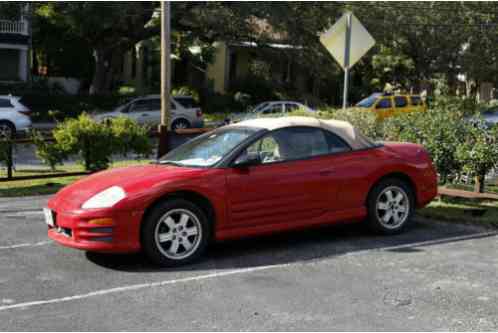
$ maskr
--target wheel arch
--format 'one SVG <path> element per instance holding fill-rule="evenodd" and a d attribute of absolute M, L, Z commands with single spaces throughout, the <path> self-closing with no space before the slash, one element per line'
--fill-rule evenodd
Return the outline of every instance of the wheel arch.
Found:
<path fill-rule="evenodd" d="M 417 187 L 415 183 L 411 177 L 405 173 L 401 172 L 392 172 L 382 176 L 373 183 L 370 188 L 365 203 L 367 204 L 371 194 L 374 188 L 381 182 L 387 179 L 396 179 L 400 180 L 404 182 L 411 187 L 413 193 L 416 206 L 418 204 Z"/>
<path fill-rule="evenodd" d="M 16 128 L 15 123 L 8 119 L 5 119 L 1 118 L 0 121 L 0 123 L 5 123 L 11 126 L 14 130 L 15 131 L 18 129 Z"/>
<path fill-rule="evenodd" d="M 171 125 L 172 127 L 174 123 L 180 121 L 186 121 L 189 125 L 190 128 L 192 125 L 191 121 L 186 117 L 184 116 L 179 116 L 175 118 L 174 118 L 171 123 Z"/>
<path fill-rule="evenodd" d="M 149 204 L 145 210 L 140 223 L 140 233 L 142 233 L 142 229 L 145 221 L 156 206 L 167 200 L 176 199 L 182 199 L 187 200 L 199 206 L 199 207 L 206 215 L 211 223 L 211 236 L 213 235 L 216 222 L 216 215 L 214 207 L 212 203 L 206 196 L 195 191 L 189 190 L 179 190 L 181 191 L 170 192 L 162 195 Z"/>

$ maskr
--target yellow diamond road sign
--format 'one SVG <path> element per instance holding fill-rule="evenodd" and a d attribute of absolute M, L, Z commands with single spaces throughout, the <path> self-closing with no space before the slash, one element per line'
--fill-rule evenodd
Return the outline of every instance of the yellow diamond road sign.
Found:
<path fill-rule="evenodd" d="M 351 14 L 344 14 L 332 27 L 320 36 L 320 41 L 336 60 L 343 69 L 345 69 L 345 54 L 347 30 L 348 20 L 347 16 L 351 15 L 351 26 L 349 58 L 349 64 L 348 68 L 351 68 L 363 55 L 367 53 L 370 48 L 375 44 L 375 41 L 366 29 L 356 17 Z"/>

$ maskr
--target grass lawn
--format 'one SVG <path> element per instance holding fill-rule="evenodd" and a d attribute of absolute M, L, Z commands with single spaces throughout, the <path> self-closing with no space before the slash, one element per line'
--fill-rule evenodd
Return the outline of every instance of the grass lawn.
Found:
<path fill-rule="evenodd" d="M 462 199 L 441 200 L 437 199 L 426 207 L 418 211 L 417 214 L 426 218 L 437 220 L 441 220 L 449 222 L 464 223 L 475 224 L 490 227 L 498 228 L 498 202 L 479 202 Z M 478 213 L 484 213 L 481 215 Z"/>
<path fill-rule="evenodd" d="M 27 196 L 47 194 L 53 194 L 66 185 L 71 183 L 84 176 L 73 176 L 69 177 L 57 177 L 33 180 L 22 180 L 16 181 L 0 182 L 0 197 L 8 197 Z M 111 167 L 120 167 L 125 166 L 146 164 L 150 162 L 150 160 L 127 160 L 113 163 Z M 14 176 L 27 176 L 37 174 L 42 174 L 53 173 L 50 171 L 45 169 L 43 170 L 21 170 L 14 172 Z M 80 172 L 85 170 L 79 165 L 67 165 L 58 168 L 56 173 L 71 172 Z M 0 171 L 0 177 L 6 177 L 5 171 Z"/>

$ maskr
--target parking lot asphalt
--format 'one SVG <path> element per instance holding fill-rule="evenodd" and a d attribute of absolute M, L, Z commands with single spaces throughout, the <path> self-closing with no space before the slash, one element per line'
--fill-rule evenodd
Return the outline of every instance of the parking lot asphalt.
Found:
<path fill-rule="evenodd" d="M 498 330 L 498 236 L 494 232 L 471 226 L 425 221 L 420 221 L 403 234 L 389 237 L 372 235 L 358 225 L 336 226 L 273 236 L 220 243 L 211 246 L 205 258 L 196 264 L 179 268 L 161 269 L 150 264 L 140 255 L 114 255 L 94 254 L 63 248 L 48 241 L 42 213 L 38 210 L 46 203 L 46 197 L 21 199 L 0 199 L 0 331 L 36 330 L 45 331 L 78 330 L 146 330 L 404 330 Z"/>

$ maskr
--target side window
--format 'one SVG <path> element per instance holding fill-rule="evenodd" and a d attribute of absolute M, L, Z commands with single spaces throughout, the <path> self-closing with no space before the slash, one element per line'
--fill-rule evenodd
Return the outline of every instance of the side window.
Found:
<path fill-rule="evenodd" d="M 5 99 L 0 99 L 0 108 L 12 108 L 13 106 L 10 101 L 11 100 Z"/>
<path fill-rule="evenodd" d="M 383 98 L 377 103 L 376 108 L 377 109 L 383 109 L 390 108 L 392 107 L 392 103 L 390 98 Z"/>
<path fill-rule="evenodd" d="M 280 103 L 276 103 L 278 104 L 273 104 L 266 108 L 262 113 L 265 114 L 271 114 L 282 113 L 283 111 L 283 105 Z"/>
<path fill-rule="evenodd" d="M 160 99 L 146 99 L 142 100 L 139 100 L 133 103 L 133 104 L 130 111 L 134 112 L 157 111 L 161 109 L 161 104 Z"/>
<path fill-rule="evenodd" d="M 351 151 L 351 147 L 341 138 L 335 134 L 328 131 L 324 131 L 326 138 L 328 146 L 328 152 L 331 153 L 337 153 Z"/>
<path fill-rule="evenodd" d="M 241 154 L 259 154 L 262 164 L 266 164 L 274 162 L 297 160 L 321 155 L 328 154 L 330 150 L 325 133 L 320 128 L 302 127 L 295 127 L 277 130 L 267 135 L 254 143 Z"/>
<path fill-rule="evenodd" d="M 421 97 L 419 96 L 411 96 L 411 104 L 414 105 L 422 105 Z"/>
<path fill-rule="evenodd" d="M 300 106 L 296 104 L 287 103 L 285 104 L 286 112 L 292 112 L 300 109 Z"/>
<path fill-rule="evenodd" d="M 399 108 L 406 107 L 408 103 L 407 100 L 407 98 L 403 96 L 396 96 L 394 97 L 395 107 Z"/>

